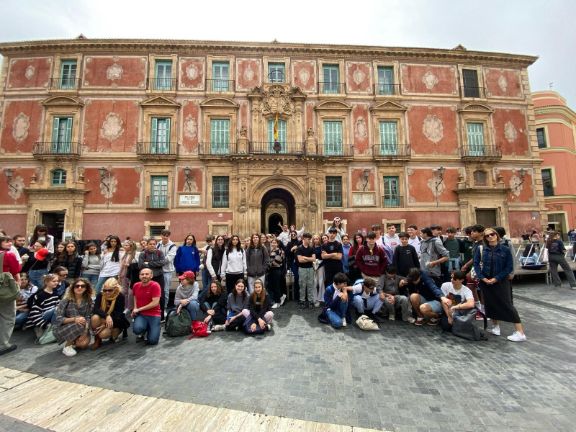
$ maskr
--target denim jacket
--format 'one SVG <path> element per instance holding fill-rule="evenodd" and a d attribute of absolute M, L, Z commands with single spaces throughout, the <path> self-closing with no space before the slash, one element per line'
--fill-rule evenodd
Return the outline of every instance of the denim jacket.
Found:
<path fill-rule="evenodd" d="M 495 277 L 499 281 L 505 280 L 509 274 L 513 272 L 513 260 L 511 250 L 506 246 L 498 243 L 495 247 L 491 247 L 484 244 L 482 248 L 478 247 L 475 249 L 474 258 L 474 269 L 479 280 Z M 481 250 L 482 252 L 482 256 L 480 256 Z"/>

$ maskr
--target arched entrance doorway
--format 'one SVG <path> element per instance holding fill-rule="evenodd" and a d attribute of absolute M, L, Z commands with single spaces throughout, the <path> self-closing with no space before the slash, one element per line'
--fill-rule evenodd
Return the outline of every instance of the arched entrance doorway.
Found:
<path fill-rule="evenodd" d="M 281 228 L 278 224 L 285 224 L 290 225 L 295 223 L 296 217 L 295 200 L 291 193 L 284 189 L 274 188 L 265 193 L 261 201 L 261 232 L 266 233 L 272 233 L 277 234 L 281 232 Z"/>

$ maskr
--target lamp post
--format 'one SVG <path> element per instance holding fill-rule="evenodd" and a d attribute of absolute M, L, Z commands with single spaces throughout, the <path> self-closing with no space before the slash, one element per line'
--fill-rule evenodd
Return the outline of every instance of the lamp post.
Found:
<path fill-rule="evenodd" d="M 364 169 L 362 176 L 363 184 L 363 191 L 366 191 L 367 186 L 368 186 L 370 171 L 369 169 Z"/>

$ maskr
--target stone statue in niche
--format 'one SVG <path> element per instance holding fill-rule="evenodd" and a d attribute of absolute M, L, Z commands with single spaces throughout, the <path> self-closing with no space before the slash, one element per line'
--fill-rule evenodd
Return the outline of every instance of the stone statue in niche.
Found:
<path fill-rule="evenodd" d="M 12 131 L 12 135 L 16 141 L 20 143 L 27 138 L 30 125 L 30 120 L 28 116 L 23 113 L 21 113 L 14 118 Z"/>
<path fill-rule="evenodd" d="M 184 189 L 183 191 L 187 193 L 197 193 L 199 189 L 198 188 L 197 182 L 195 177 L 191 173 L 190 177 L 186 178 L 185 180 Z"/>
<path fill-rule="evenodd" d="M 307 130 L 307 135 L 309 138 L 313 138 L 315 134 L 314 135 L 314 131 L 312 127 L 309 127 Z"/>
<path fill-rule="evenodd" d="M 443 125 L 441 120 L 435 115 L 429 114 L 424 120 L 422 129 L 423 133 L 428 139 L 436 144 L 443 138 Z"/>

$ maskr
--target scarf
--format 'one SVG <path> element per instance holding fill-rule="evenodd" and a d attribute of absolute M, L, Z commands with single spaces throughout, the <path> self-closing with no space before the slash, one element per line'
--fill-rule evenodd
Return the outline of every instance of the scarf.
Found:
<path fill-rule="evenodd" d="M 111 298 L 107 298 L 105 294 L 102 294 L 101 303 L 101 308 L 104 312 L 105 310 L 106 315 L 111 315 L 112 311 L 114 310 L 115 304 L 117 298 L 120 293 L 120 291 L 117 286 L 112 297 Z M 109 305 L 108 309 L 106 309 L 106 305 L 108 301 L 110 301 L 110 305 Z"/>

